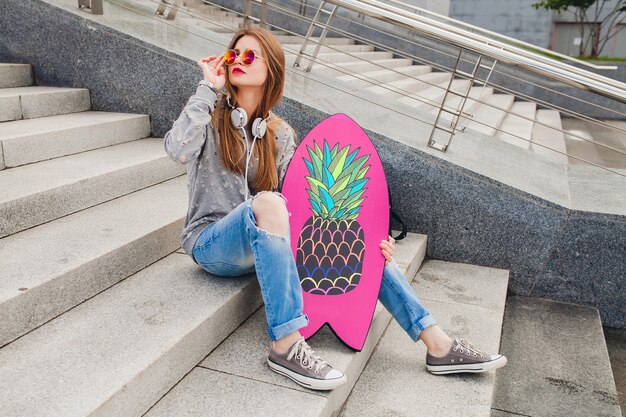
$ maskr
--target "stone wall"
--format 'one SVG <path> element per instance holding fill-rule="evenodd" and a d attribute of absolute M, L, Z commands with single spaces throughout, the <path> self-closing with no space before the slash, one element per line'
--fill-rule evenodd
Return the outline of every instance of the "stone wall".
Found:
<path fill-rule="evenodd" d="M 542 47 L 549 48 L 551 39 L 552 12 L 543 10 L 536 10 L 530 6 L 537 0 L 476 0 L 472 1 L 460 0 L 450 0 L 449 16 L 467 23 Z"/>

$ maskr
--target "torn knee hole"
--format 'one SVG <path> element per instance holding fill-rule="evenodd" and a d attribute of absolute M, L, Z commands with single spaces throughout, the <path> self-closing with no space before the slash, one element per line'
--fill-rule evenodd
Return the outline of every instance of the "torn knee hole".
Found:
<path fill-rule="evenodd" d="M 286 234 L 279 234 L 272 232 L 269 231 L 263 228 L 256 225 L 256 228 L 262 233 L 270 237 L 276 237 L 284 239 L 289 238 L 288 233 Z"/>

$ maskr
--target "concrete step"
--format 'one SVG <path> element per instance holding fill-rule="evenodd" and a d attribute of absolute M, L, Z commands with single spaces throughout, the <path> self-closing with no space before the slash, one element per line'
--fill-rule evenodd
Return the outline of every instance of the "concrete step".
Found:
<path fill-rule="evenodd" d="M 207 1 L 201 0 L 194 0 L 191 2 L 197 4 L 199 9 L 202 9 L 204 12 L 214 14 L 217 16 L 236 17 L 240 17 L 237 13 L 222 9 L 221 7 L 214 5 L 212 1 L 208 0 Z"/>
<path fill-rule="evenodd" d="M 360 60 L 367 61 L 373 61 L 393 58 L 393 52 L 374 51 L 369 52 L 353 52 L 349 55 L 341 52 L 325 53 L 318 53 L 318 59 L 324 62 L 329 63 L 341 64 Z"/>
<path fill-rule="evenodd" d="M 0 124 L 0 143 L 4 155 L 0 160 L 0 169 L 18 166 L 39 161 L 50 159 L 147 137 L 150 133 L 150 123 L 149 116 L 133 114 L 86 111 L 80 113 L 43 117 L 35 119 L 11 121 Z"/>
<path fill-rule="evenodd" d="M 432 67 L 419 65 L 410 65 L 405 67 L 397 67 L 392 70 L 388 69 L 381 69 L 363 72 L 358 75 L 345 75 L 334 77 L 344 82 L 349 82 L 352 86 L 357 87 L 372 86 L 372 85 L 405 79 L 407 77 L 415 77 L 432 72 Z"/>
<path fill-rule="evenodd" d="M 181 176 L 177 178 L 4 238 L 0 242 L 0 347 L 86 300 L 175 250 L 180 246 L 179 238 L 187 206 L 186 178 Z"/>
<path fill-rule="evenodd" d="M 464 112 L 471 114 L 471 110 L 477 106 L 479 100 L 484 100 L 489 96 L 493 95 L 494 89 L 491 87 L 475 86 L 471 87 L 463 109 Z M 463 99 L 457 95 L 450 94 L 446 99 L 445 107 L 451 110 L 457 109 Z M 438 107 L 430 109 L 431 114 L 436 114 L 438 111 Z M 443 116 L 448 117 L 453 117 L 448 113 L 443 113 Z"/>
<path fill-rule="evenodd" d="M 607 416 L 620 417 L 621 413 L 599 313 L 595 308 L 527 297 L 512 297 L 507 300 L 501 350 L 509 360 L 508 365 L 497 373 L 493 408 L 504 415 L 551 416 Z"/>
<path fill-rule="evenodd" d="M 90 95 L 88 89 L 33 86 L 28 87 L 20 87 L 0 89 L 0 122 L 14 120 L 27 119 L 86 111 L 91 108 Z"/>
<path fill-rule="evenodd" d="M 202 27 L 216 33 L 234 33 L 239 29 L 243 27 L 243 22 L 232 22 L 228 21 L 224 22 L 219 22 L 204 22 Z"/>
<path fill-rule="evenodd" d="M 293 44 L 302 45 L 304 42 L 304 37 L 293 35 L 277 35 L 276 37 L 278 41 L 282 44 Z M 336 37 L 326 37 L 324 40 L 323 45 L 352 45 L 356 43 L 353 39 Z M 319 41 L 319 37 L 311 37 L 309 43 L 317 44 Z"/>
<path fill-rule="evenodd" d="M 361 45 L 352 44 L 348 45 L 343 45 L 321 46 L 319 53 L 327 53 L 346 52 L 350 53 L 359 52 L 371 52 L 375 50 L 374 46 L 368 45 Z M 300 50 L 302 43 L 291 43 L 287 44 L 282 44 L 286 54 L 297 54 Z M 310 44 L 305 48 L 305 52 L 312 53 L 317 46 L 317 44 Z"/>
<path fill-rule="evenodd" d="M 535 153 L 565 164 L 567 163 L 565 136 L 562 130 L 561 118 L 559 112 L 555 110 L 539 109 L 536 113 L 536 122 L 533 128 L 532 135 L 532 142 L 529 148 Z"/>
<path fill-rule="evenodd" d="M 185 167 L 172 161 L 163 151 L 163 138 L 148 138 L 72 155 L 0 171 L 0 238 L 78 211 L 176 177 L 185 174 Z"/>
<path fill-rule="evenodd" d="M 587 161 L 604 167 L 622 169 L 626 168 L 626 159 L 623 154 L 626 153 L 626 139 L 623 133 L 609 128 L 580 120 L 568 118 L 563 118 L 561 122 L 566 133 L 564 139 L 569 157 L 568 161 L 570 165 L 588 165 Z M 622 153 L 606 148 L 602 144 L 616 149 Z"/>
<path fill-rule="evenodd" d="M 253 274 L 235 279 L 214 277 L 205 272 L 186 255 L 174 253 L 153 264 L 14 342 L 0 349 L 0 394 L 0 413 L 3 417 L 44 415 L 50 417 L 95 416 L 141 416 L 162 396 L 261 305 L 262 301 L 257 281 Z M 131 216 L 137 222 L 144 215 L 134 212 Z M 163 208 L 163 201 L 153 202 L 153 206 Z M 177 184 L 178 188 L 185 189 L 184 184 Z M 162 192 L 161 197 L 169 195 Z"/>
<path fill-rule="evenodd" d="M 494 89 L 490 87 L 483 88 L 482 85 L 478 87 L 471 87 L 462 112 L 468 115 L 473 115 L 476 108 L 480 105 L 479 100 L 483 101 L 493 94 Z M 460 105 L 462 98 L 456 95 L 449 95 L 446 99 L 446 104 L 445 108 L 451 111 L 456 111 Z M 457 129 L 461 129 L 471 123 L 473 117 L 467 116 L 459 118 Z M 454 116 L 450 113 L 445 111 L 442 111 L 440 116 L 443 121 L 452 121 Z M 435 115 L 439 112 L 439 107 L 435 107 L 428 110 L 431 114 Z"/>
<path fill-rule="evenodd" d="M 368 91 L 386 96 L 386 97 L 399 99 L 406 98 L 408 94 L 416 93 L 434 84 L 436 85 L 446 82 L 450 79 L 451 75 L 450 73 L 442 72 L 429 72 L 422 75 L 419 75 L 414 78 L 408 77 L 404 79 L 366 88 Z"/>
<path fill-rule="evenodd" d="M 412 64 L 411 59 L 401 59 L 396 58 L 392 59 L 386 59 L 369 62 L 361 61 L 349 62 L 338 64 L 322 63 L 324 64 L 316 63 L 312 67 L 311 71 L 321 75 L 332 76 L 340 76 L 353 73 L 360 73 L 370 71 L 379 70 L 387 68 L 394 68 L 405 67 Z M 303 66 L 307 64 L 307 61 L 303 61 Z"/>
<path fill-rule="evenodd" d="M 536 103 L 528 102 L 514 102 L 511 108 L 511 114 L 506 115 L 501 125 L 501 132 L 498 132 L 495 137 L 503 141 L 524 149 L 529 149 L 532 136 L 532 132 L 536 115 Z"/>
<path fill-rule="evenodd" d="M 496 132 L 513 104 L 515 96 L 506 94 L 492 94 L 486 97 L 483 97 L 482 102 L 475 106 L 472 111 L 473 117 L 466 127 L 489 136 L 495 136 Z"/>
<path fill-rule="evenodd" d="M 407 97 L 401 98 L 398 100 L 413 107 L 428 110 L 434 107 L 439 107 L 443 99 L 446 90 L 449 84 L 449 76 L 445 81 L 436 85 L 428 86 Z M 451 91 L 464 94 L 469 86 L 470 80 L 456 79 L 452 81 Z"/>
<path fill-rule="evenodd" d="M 237 27 L 241 24 L 243 24 L 244 19 L 240 17 L 235 14 L 219 10 L 208 10 L 203 7 L 201 8 L 193 9 L 192 12 L 200 15 L 204 20 L 205 18 L 205 23 L 219 23 L 219 25 Z"/>
<path fill-rule="evenodd" d="M 208 6 L 208 4 L 201 6 L 196 6 L 189 9 L 192 13 L 198 14 L 207 18 L 212 19 L 220 19 L 228 17 L 232 17 L 237 16 L 230 12 L 225 11 L 215 7 Z"/>
<path fill-rule="evenodd" d="M 0 88 L 24 87 L 33 85 L 33 79 L 32 66 L 29 64 L 0 63 Z"/>
<path fill-rule="evenodd" d="M 426 371 L 425 364 L 426 347 L 423 343 L 414 343 L 396 323 L 392 322 L 388 327 L 340 413 L 339 417 L 394 416 L 489 416 L 496 372 L 479 375 L 445 376 L 432 375 Z M 477 348 L 492 353 L 498 352 L 508 283 L 508 271 L 471 265 L 430 260 L 423 265 L 412 285 L 416 292 L 444 330 L 449 334 L 472 341 Z"/>
<path fill-rule="evenodd" d="M 604 331 L 607 348 L 613 372 L 614 378 L 622 412 L 626 411 L 626 366 L 623 365 L 626 364 L 626 329 L 620 329 L 604 327 Z"/>
<path fill-rule="evenodd" d="M 278 30 L 270 27 L 270 29 L 271 33 L 275 36 L 288 36 L 289 34 L 289 32 L 281 30 Z M 253 23 L 252 25 L 254 26 L 258 25 L 260 28 L 260 24 Z"/>
<path fill-rule="evenodd" d="M 612 120 L 602 120 L 600 121 L 606 123 L 610 126 L 604 126 L 593 123 L 579 121 L 577 122 L 585 123 L 586 128 L 587 128 L 597 142 L 616 148 L 626 153 L 626 134 L 623 133 L 616 129 L 626 130 L 626 121 Z M 568 122 L 575 120 L 573 119 L 564 118 L 562 121 L 564 127 L 568 128 L 569 126 Z"/>
<path fill-rule="evenodd" d="M 310 391 L 271 371 L 266 362 L 269 346 L 264 309 L 258 311 L 230 336 L 147 413 L 146 417 L 182 415 L 191 416 L 223 416 L 228 415 L 261 417 L 266 416 L 291 415 L 296 408 L 300 416 L 330 416 L 335 414 L 340 408 L 369 357 L 380 335 L 390 319 L 390 315 L 379 302 L 363 351 L 354 354 L 325 327 L 310 339 L 311 346 L 328 362 L 345 371 L 348 376 L 348 383 L 332 391 Z M 410 234 L 406 239 L 397 243 L 396 258 L 400 267 L 411 280 L 425 256 L 426 236 Z"/>

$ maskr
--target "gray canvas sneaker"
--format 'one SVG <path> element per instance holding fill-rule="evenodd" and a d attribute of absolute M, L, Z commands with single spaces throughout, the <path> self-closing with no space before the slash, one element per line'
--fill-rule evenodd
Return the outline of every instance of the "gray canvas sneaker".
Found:
<path fill-rule="evenodd" d="M 326 362 L 321 359 L 305 341 L 304 338 L 301 338 L 293 344 L 285 354 L 280 354 L 271 349 L 267 360 L 270 368 L 274 371 L 290 378 L 299 384 L 308 388 L 316 390 L 330 390 L 342 385 L 347 381 L 346 376 L 340 371 L 334 368 Z"/>
<path fill-rule="evenodd" d="M 476 350 L 473 345 L 465 340 L 461 340 L 454 338 L 452 347 L 446 356 L 440 357 L 436 357 L 427 352 L 426 359 L 427 370 L 433 374 L 472 373 L 479 373 L 497 369 L 506 365 L 507 361 L 506 357 L 502 355 L 490 355 Z"/>

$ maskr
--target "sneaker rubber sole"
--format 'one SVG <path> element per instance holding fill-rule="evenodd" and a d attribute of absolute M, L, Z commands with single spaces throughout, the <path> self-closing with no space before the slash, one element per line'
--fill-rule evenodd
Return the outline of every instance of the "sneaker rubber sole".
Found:
<path fill-rule="evenodd" d="M 267 361 L 270 368 L 274 371 L 291 379 L 295 382 L 307 388 L 315 390 L 331 390 L 345 384 L 347 381 L 345 374 L 338 378 L 330 379 L 326 380 L 311 378 L 297 373 L 268 359 Z"/>
<path fill-rule="evenodd" d="M 505 356 L 501 356 L 496 359 L 491 361 L 485 362 L 465 364 L 445 365 L 426 365 L 428 371 L 433 374 L 437 375 L 441 375 L 459 373 L 481 373 L 501 368 L 507 364 L 507 359 Z"/>

